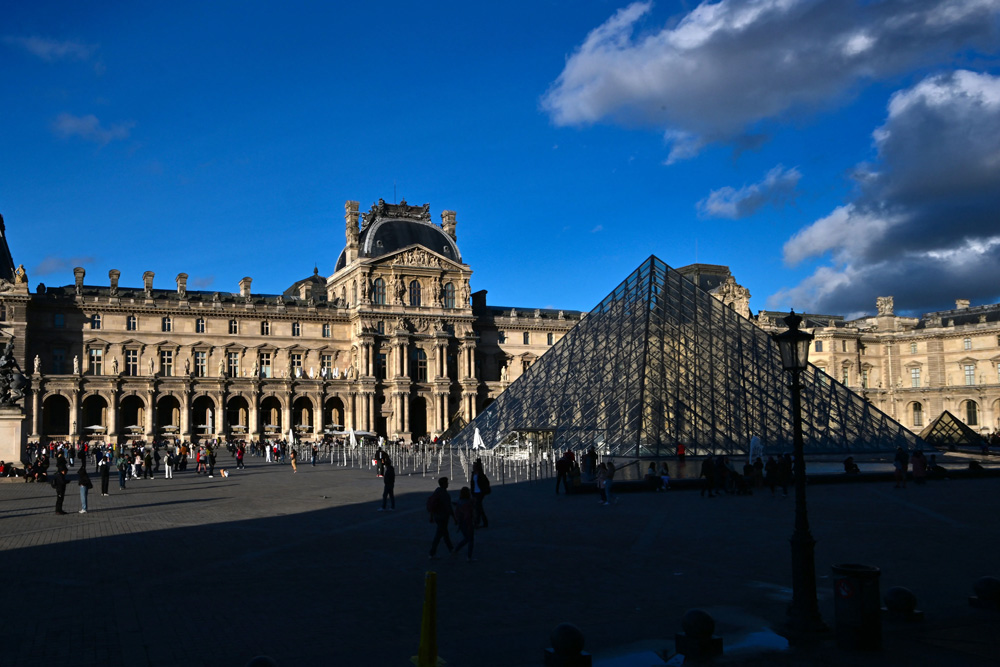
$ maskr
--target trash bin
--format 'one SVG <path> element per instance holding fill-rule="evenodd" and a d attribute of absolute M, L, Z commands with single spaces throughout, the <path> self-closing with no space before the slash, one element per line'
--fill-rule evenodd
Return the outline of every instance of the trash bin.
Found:
<path fill-rule="evenodd" d="M 858 564 L 840 564 L 832 566 L 835 604 L 835 619 L 837 643 L 841 648 L 872 651 L 881 649 L 881 605 L 879 589 L 880 568 Z"/>

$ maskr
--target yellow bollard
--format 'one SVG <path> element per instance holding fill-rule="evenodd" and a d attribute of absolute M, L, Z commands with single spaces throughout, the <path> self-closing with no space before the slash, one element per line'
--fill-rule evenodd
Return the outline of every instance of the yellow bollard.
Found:
<path fill-rule="evenodd" d="M 422 617 L 420 642 L 418 650 L 418 655 L 411 658 L 411 662 L 417 667 L 439 667 L 445 664 L 444 660 L 440 659 L 437 654 L 436 617 L 436 572 L 428 571 L 425 576 L 425 592 Z"/>

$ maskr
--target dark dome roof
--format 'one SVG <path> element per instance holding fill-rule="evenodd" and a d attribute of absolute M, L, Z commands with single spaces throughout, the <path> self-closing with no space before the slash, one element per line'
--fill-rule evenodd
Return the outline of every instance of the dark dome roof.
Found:
<path fill-rule="evenodd" d="M 457 262 L 462 261 L 456 242 L 436 225 L 428 221 L 398 218 L 381 218 L 361 230 L 359 238 L 359 256 L 373 258 L 392 253 L 412 245 L 417 244 Z M 346 247 L 340 254 L 336 265 L 335 272 L 340 270 L 346 266 Z"/>
<path fill-rule="evenodd" d="M 311 283 L 322 286 L 324 289 L 326 285 L 326 279 L 320 276 L 318 268 L 317 266 L 314 270 L 314 274 L 304 279 L 297 281 L 283 292 L 283 296 L 298 296 L 300 292 L 300 287 L 305 284 Z"/>

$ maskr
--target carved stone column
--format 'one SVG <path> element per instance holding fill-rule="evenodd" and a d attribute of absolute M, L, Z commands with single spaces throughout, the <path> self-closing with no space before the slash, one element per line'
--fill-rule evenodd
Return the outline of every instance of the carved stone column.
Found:
<path fill-rule="evenodd" d="M 70 439 L 75 442 L 79 439 L 78 435 L 83 425 L 79 424 L 79 394 L 80 390 L 77 388 L 72 390 L 71 389 L 70 412 Z"/>
<path fill-rule="evenodd" d="M 190 441 L 191 437 L 190 428 L 190 412 L 191 408 L 190 401 L 191 392 L 189 383 L 187 387 L 182 392 L 182 398 L 180 408 L 180 437 L 184 440 Z"/>
<path fill-rule="evenodd" d="M 38 385 L 39 377 L 36 373 L 32 393 L 32 427 L 31 438 L 36 440 L 40 438 L 40 434 L 39 430 L 40 426 L 41 408 L 41 398 L 42 388 Z"/>
<path fill-rule="evenodd" d="M 348 397 L 348 405 L 345 405 L 345 409 L 344 422 L 342 430 L 349 430 L 355 427 L 356 420 L 357 400 L 357 394 L 355 391 L 351 391 Z"/>

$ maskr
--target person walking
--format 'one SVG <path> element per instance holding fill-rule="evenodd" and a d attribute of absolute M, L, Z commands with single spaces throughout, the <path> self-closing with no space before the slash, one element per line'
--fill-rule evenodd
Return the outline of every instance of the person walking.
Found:
<path fill-rule="evenodd" d="M 569 452 L 568 451 L 555 463 L 556 477 L 556 485 L 555 492 L 557 496 L 559 494 L 560 481 L 566 494 L 569 492 L 567 483 L 568 475 L 570 468 L 570 460 L 568 456 Z"/>
<path fill-rule="evenodd" d="M 617 502 L 617 499 L 613 497 L 611 492 L 614 478 L 616 471 L 616 467 L 613 461 L 609 459 L 607 462 L 607 469 L 605 483 L 606 504 L 610 504 L 612 501 Z"/>
<path fill-rule="evenodd" d="M 318 453 L 318 447 L 314 442 L 311 447 L 311 463 L 312 467 L 316 466 L 317 457 Z"/>
<path fill-rule="evenodd" d="M 484 502 L 485 496 L 491 493 L 490 481 L 484 472 L 481 460 L 477 459 L 473 465 L 473 470 L 471 478 L 471 487 L 470 489 L 473 500 L 474 520 L 474 526 L 479 527 L 488 528 L 488 518 L 484 509 Z"/>
<path fill-rule="evenodd" d="M 128 460 L 124 452 L 121 452 L 118 457 L 117 465 L 116 466 L 119 472 L 119 480 L 120 490 L 126 490 L 126 478 L 129 465 Z"/>
<path fill-rule="evenodd" d="M 702 462 L 700 477 L 704 479 L 700 493 L 703 498 L 707 492 L 708 497 L 710 498 L 715 496 L 714 490 L 715 486 L 715 467 L 714 456 L 708 455 Z"/>
<path fill-rule="evenodd" d="M 384 462 L 383 478 L 384 488 L 382 498 L 382 507 L 377 511 L 385 511 L 387 498 L 390 504 L 389 510 L 395 510 L 394 493 L 395 469 L 389 457 L 385 455 Z"/>
<path fill-rule="evenodd" d="M 469 563 L 475 560 L 473 556 L 474 548 L 475 529 L 474 522 L 474 504 L 472 500 L 472 494 L 469 487 L 463 487 L 460 491 L 460 496 L 455 508 L 455 512 L 456 522 L 462 534 L 463 538 L 455 547 L 451 553 L 453 557 L 457 555 L 461 549 L 468 545 L 468 550 L 467 559 Z"/>
<path fill-rule="evenodd" d="M 290 462 L 293 472 L 293 473 L 297 473 L 297 459 L 298 457 L 297 452 L 294 446 L 290 446 L 290 450 L 289 454 Z"/>
<path fill-rule="evenodd" d="M 57 496 L 55 511 L 56 514 L 61 515 L 67 514 L 63 509 L 63 505 L 67 482 L 65 468 L 60 468 L 57 472 L 52 481 L 52 487 L 56 490 Z"/>
<path fill-rule="evenodd" d="M 244 459 L 245 457 L 245 448 L 242 444 L 237 448 L 236 457 L 237 469 L 245 469 Z"/>
<path fill-rule="evenodd" d="M 88 509 L 88 503 L 87 503 L 89 491 L 93 486 L 86 468 L 86 460 L 82 459 L 81 465 L 78 474 L 78 481 L 80 489 L 80 494 L 81 508 L 78 512 L 82 514 L 87 513 Z"/>
<path fill-rule="evenodd" d="M 598 465 L 596 477 L 597 481 L 597 485 L 600 495 L 599 505 L 608 505 L 606 491 L 605 489 L 607 480 L 607 464 L 602 462 Z"/>
<path fill-rule="evenodd" d="M 172 450 L 168 449 L 163 461 L 164 465 L 164 475 L 165 479 L 172 479 L 174 468 L 176 461 Z"/>
<path fill-rule="evenodd" d="M 431 522 L 436 525 L 436 530 L 428 556 L 432 559 L 436 558 L 436 553 L 439 543 L 443 540 L 450 554 L 454 549 L 448 530 L 449 523 L 454 517 L 454 512 L 449 494 L 447 490 L 449 482 L 448 477 L 441 477 L 438 481 L 438 487 L 428 500 L 428 508 Z"/>
<path fill-rule="evenodd" d="M 155 479 L 153 464 L 153 460 L 152 451 L 149 449 L 145 449 L 143 459 L 143 479 Z"/>
<path fill-rule="evenodd" d="M 109 456 L 101 456 L 98 463 L 98 467 L 101 481 L 101 490 L 102 496 L 109 496 L 108 492 L 110 472 Z"/>

